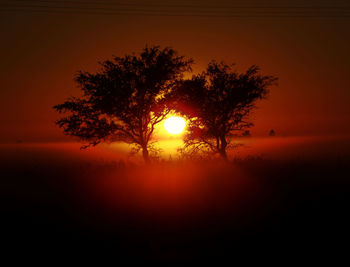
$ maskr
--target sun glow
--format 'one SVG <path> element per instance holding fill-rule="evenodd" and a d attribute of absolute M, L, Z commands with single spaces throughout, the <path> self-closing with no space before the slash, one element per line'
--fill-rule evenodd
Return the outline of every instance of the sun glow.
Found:
<path fill-rule="evenodd" d="M 186 124 L 184 118 L 176 116 L 172 116 L 168 118 L 167 118 L 164 123 L 164 127 L 165 129 L 168 133 L 176 135 L 182 133 L 185 128 Z"/>

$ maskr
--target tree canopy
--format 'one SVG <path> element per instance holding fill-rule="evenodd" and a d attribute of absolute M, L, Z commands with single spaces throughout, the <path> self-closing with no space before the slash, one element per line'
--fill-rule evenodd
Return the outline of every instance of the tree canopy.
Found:
<path fill-rule="evenodd" d="M 190 79 L 180 81 L 175 89 L 172 93 L 172 108 L 185 115 L 189 119 L 188 132 L 184 139 L 185 145 L 183 149 L 189 153 L 194 153 L 200 150 L 204 150 L 219 154 L 223 158 L 227 161 L 227 155 L 226 150 L 230 142 L 229 136 L 236 131 L 241 131 L 254 125 L 247 120 L 250 112 L 256 105 L 257 100 L 264 98 L 268 93 L 268 87 L 276 83 L 277 78 L 270 76 L 265 76 L 259 73 L 259 67 L 252 65 L 246 72 L 242 73 L 233 70 L 233 65 L 228 65 L 222 62 L 211 61 L 208 65 L 207 69 L 200 74 L 194 76 Z"/>
<path fill-rule="evenodd" d="M 122 141 L 136 146 L 143 151 L 143 157 L 146 163 L 150 162 L 149 153 L 150 143 L 155 125 L 162 121 L 169 112 L 166 108 L 164 97 L 183 76 L 184 72 L 191 70 L 192 59 L 187 59 L 183 56 L 179 56 L 177 52 L 171 48 L 162 49 L 158 46 L 145 47 L 141 53 L 115 57 L 100 63 L 101 69 L 96 73 L 78 72 L 75 80 L 83 93 L 81 97 L 73 97 L 53 107 L 60 113 L 67 113 L 69 114 L 56 122 L 59 127 L 63 128 L 65 134 L 76 137 L 88 143 L 86 147 L 90 145 L 94 146 L 102 142 Z"/>
<path fill-rule="evenodd" d="M 191 153 L 204 150 L 216 154 L 227 160 L 226 150 L 230 145 L 231 137 L 238 131 L 245 131 L 253 125 L 249 120 L 249 114 L 256 105 L 257 101 L 266 97 L 270 86 L 276 84 L 277 78 L 273 76 L 261 74 L 259 67 L 254 65 L 241 73 L 233 69 L 233 65 L 214 61 L 210 62 L 205 71 L 188 79 L 184 79 L 184 73 L 191 70 L 192 60 L 179 55 L 174 49 L 167 47 L 163 49 L 158 46 L 146 47 L 138 54 L 134 54 L 117 57 L 101 62 L 99 71 L 92 73 L 79 71 L 74 79 L 83 94 L 79 97 L 72 97 L 53 107 L 60 113 L 67 114 L 56 122 L 66 135 L 74 136 L 87 143 L 84 147 L 94 146 L 102 142 L 109 142 L 120 141 L 135 145 L 137 150 L 142 150 L 142 154 L 146 163 L 150 163 L 149 151 L 152 146 L 152 138 L 156 125 L 166 118 L 171 111 L 179 112 L 188 119 L 187 132 L 184 138 L 184 146 L 183 151 Z"/>

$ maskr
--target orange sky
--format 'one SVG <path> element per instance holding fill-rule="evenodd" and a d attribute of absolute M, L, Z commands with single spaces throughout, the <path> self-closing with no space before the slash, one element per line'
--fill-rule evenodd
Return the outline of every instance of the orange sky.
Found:
<path fill-rule="evenodd" d="M 156 44 L 173 47 L 181 54 L 191 57 L 195 60 L 194 71 L 200 71 L 211 59 L 224 60 L 228 63 L 235 62 L 240 71 L 255 63 L 262 68 L 263 73 L 279 76 L 279 86 L 272 88 L 269 98 L 261 102 L 251 118 L 256 126 L 250 131 L 255 135 L 266 135 L 272 127 L 280 135 L 303 135 L 350 134 L 350 114 L 348 105 L 350 98 L 349 84 L 350 70 L 350 18 L 229 18 L 146 16 L 117 16 L 16 12 L 2 12 L 0 19 L 0 29 L 1 35 L 0 50 L 2 54 L 0 69 L 1 86 L 0 91 L 0 142 L 5 143 L 21 139 L 25 141 L 53 141 L 68 140 L 53 123 L 59 117 L 51 107 L 72 95 L 80 95 L 73 81 L 74 74 L 79 70 L 94 71 L 98 67 L 97 62 L 118 55 L 139 51 L 147 44 Z M 223 5 L 225 1 L 205 1 L 209 4 Z"/>

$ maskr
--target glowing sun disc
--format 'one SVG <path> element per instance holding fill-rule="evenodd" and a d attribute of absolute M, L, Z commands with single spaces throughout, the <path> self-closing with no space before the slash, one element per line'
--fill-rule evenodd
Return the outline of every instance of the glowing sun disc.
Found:
<path fill-rule="evenodd" d="M 171 134 L 180 134 L 184 130 L 186 123 L 184 119 L 180 117 L 174 116 L 167 118 L 164 123 L 164 127 L 167 132 Z"/>

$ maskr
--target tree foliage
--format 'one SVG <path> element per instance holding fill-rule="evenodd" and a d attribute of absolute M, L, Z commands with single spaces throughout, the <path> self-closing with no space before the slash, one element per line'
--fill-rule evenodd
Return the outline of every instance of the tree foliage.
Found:
<path fill-rule="evenodd" d="M 194 153 L 198 151 L 204 151 L 218 153 L 227 160 L 226 150 L 230 143 L 230 137 L 234 132 L 243 130 L 252 126 L 252 123 L 248 121 L 248 116 L 252 109 L 255 107 L 257 100 L 264 98 L 268 93 L 268 87 L 276 83 L 277 78 L 270 76 L 265 76 L 259 73 L 259 67 L 253 65 L 245 73 L 239 73 L 233 70 L 233 65 L 228 65 L 222 62 L 212 61 L 204 72 L 189 79 L 180 81 L 175 89 L 172 93 L 172 107 L 187 117 L 189 121 L 188 130 L 184 140 L 185 144 L 184 150 L 190 153 Z"/>
<path fill-rule="evenodd" d="M 178 55 L 176 51 L 171 48 L 162 49 L 158 46 L 144 48 L 140 54 L 126 55 L 122 57 L 115 57 L 111 60 L 107 60 L 101 63 L 101 69 L 97 73 L 79 72 L 74 79 L 83 92 L 82 97 L 73 97 L 54 107 L 59 113 L 68 113 L 68 115 L 58 120 L 57 125 L 62 128 L 65 134 L 75 136 L 84 141 L 93 146 L 103 142 L 121 141 L 135 145 L 142 150 L 145 161 L 149 164 L 149 147 L 155 125 L 162 121 L 169 112 L 166 108 L 164 97 L 171 88 L 183 77 L 183 73 L 191 69 L 192 60 Z"/>

